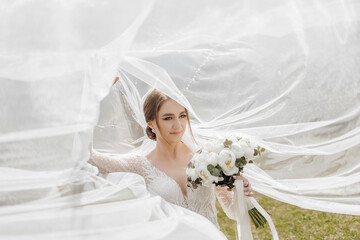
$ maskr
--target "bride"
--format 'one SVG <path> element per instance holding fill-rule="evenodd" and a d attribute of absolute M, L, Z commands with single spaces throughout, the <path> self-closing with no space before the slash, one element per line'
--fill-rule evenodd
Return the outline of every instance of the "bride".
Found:
<path fill-rule="evenodd" d="M 140 175 L 144 177 L 148 190 L 152 193 L 160 196 L 169 202 L 186 208 L 204 216 L 220 228 L 217 221 L 216 198 L 229 218 L 235 220 L 233 209 L 233 194 L 232 190 L 226 187 L 212 186 L 211 188 L 201 186 L 195 190 L 187 185 L 186 168 L 194 153 L 182 140 L 185 130 L 188 127 L 193 138 L 187 109 L 169 97 L 158 90 L 153 90 L 147 97 L 144 103 L 143 108 L 144 113 L 147 124 L 146 132 L 148 137 L 156 142 L 156 147 L 150 153 L 145 156 L 137 154 L 133 154 L 127 157 L 108 156 L 95 150 L 91 147 L 91 156 L 88 162 L 99 168 L 100 173 L 119 172 L 132 172 Z M 251 197 L 253 194 L 248 180 L 242 176 L 235 176 L 234 179 L 242 179 L 244 184 L 244 194 Z"/>

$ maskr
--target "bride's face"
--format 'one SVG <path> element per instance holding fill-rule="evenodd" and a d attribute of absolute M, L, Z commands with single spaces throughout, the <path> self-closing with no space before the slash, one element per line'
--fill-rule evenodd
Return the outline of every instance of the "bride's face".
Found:
<path fill-rule="evenodd" d="M 184 107 L 172 99 L 168 99 L 163 102 L 157 115 L 157 121 L 158 125 L 155 127 L 156 133 L 160 132 L 161 133 L 156 135 L 159 141 L 160 137 L 170 143 L 172 143 L 181 141 L 183 135 L 186 128 L 187 122 L 187 116 Z"/>

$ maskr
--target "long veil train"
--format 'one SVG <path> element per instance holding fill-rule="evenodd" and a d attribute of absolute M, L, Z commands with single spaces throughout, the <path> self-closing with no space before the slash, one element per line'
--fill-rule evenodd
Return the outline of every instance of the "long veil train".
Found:
<path fill-rule="evenodd" d="M 360 4 L 355 0 L 319 0 L 310 2 L 287 0 L 198 1 L 75 1 L 71 2 L 31 0 L 31 1 L 1 1 L 0 27 L 0 110 L 0 172 L 0 234 L 7 239 L 65 237 L 77 239 L 104 236 L 108 238 L 124 237 L 141 239 L 145 236 L 161 239 L 195 236 L 199 239 L 220 238 L 210 224 L 195 214 L 168 204 L 158 197 L 149 195 L 141 178 L 133 174 L 122 173 L 110 174 L 105 178 L 98 176 L 97 170 L 88 165 L 88 147 L 94 126 L 94 147 L 110 154 L 144 153 L 151 150 L 155 143 L 145 137 L 145 124 L 142 112 L 142 101 L 153 88 L 159 89 L 189 109 L 193 130 L 199 143 L 227 132 L 250 136 L 264 145 L 268 150 L 263 159 L 244 170 L 255 190 L 275 199 L 305 208 L 338 213 L 360 215 L 360 71 L 360 27 L 359 22 Z M 121 76 L 119 82 L 111 88 L 115 75 Z M 151 235 L 161 230 L 164 235 Z M 183 139 L 192 146 L 191 139 Z M 136 231 L 141 225 L 145 231 Z"/>

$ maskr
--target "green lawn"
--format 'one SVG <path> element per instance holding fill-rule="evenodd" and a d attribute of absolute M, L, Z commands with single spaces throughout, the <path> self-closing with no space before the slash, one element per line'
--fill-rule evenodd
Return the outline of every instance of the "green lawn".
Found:
<path fill-rule="evenodd" d="M 280 239 L 307 239 L 339 239 L 360 240 L 360 216 L 354 216 L 321 212 L 319 211 L 308 210 L 274 200 L 263 195 L 255 193 L 255 197 L 261 206 L 270 213 L 278 233 Z M 236 222 L 227 218 L 217 201 L 218 217 L 218 221 L 222 232 L 227 236 L 229 240 L 235 240 L 235 228 Z M 252 224 L 253 235 L 254 239 L 272 239 L 269 226 L 267 225 L 262 229 L 256 229 Z"/>

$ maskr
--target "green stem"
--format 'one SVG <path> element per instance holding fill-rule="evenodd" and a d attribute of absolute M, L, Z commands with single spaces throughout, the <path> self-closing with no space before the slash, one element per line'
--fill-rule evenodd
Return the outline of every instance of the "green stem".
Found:
<path fill-rule="evenodd" d="M 264 225 L 268 222 L 267 221 L 263 215 L 255 208 L 253 208 L 248 211 L 251 218 L 253 222 L 254 223 L 256 228 L 261 227 L 261 228 L 265 226 Z"/>

